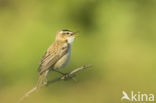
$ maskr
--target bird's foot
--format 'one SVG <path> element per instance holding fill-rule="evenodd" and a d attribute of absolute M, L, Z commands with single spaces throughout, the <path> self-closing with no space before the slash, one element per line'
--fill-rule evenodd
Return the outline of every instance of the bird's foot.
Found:
<path fill-rule="evenodd" d="M 66 73 L 62 76 L 64 76 L 64 80 L 67 80 L 71 79 L 75 81 L 75 79 L 73 77 L 77 76 L 75 75 L 71 75 L 70 73 Z"/>

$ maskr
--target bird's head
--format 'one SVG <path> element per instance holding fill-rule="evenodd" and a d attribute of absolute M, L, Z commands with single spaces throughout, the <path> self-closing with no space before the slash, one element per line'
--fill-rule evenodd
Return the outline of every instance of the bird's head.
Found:
<path fill-rule="evenodd" d="M 75 36 L 76 32 L 73 32 L 69 30 L 61 30 L 57 33 L 56 40 L 62 41 L 66 41 L 70 44 L 72 44 L 74 40 L 76 35 Z"/>

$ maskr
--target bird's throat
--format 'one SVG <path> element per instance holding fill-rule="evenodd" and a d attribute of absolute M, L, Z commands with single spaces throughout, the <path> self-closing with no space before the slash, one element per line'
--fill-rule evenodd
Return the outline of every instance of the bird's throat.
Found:
<path fill-rule="evenodd" d="M 67 41 L 70 45 L 71 44 L 74 42 L 75 37 L 69 37 L 68 39 L 67 37 Z"/>

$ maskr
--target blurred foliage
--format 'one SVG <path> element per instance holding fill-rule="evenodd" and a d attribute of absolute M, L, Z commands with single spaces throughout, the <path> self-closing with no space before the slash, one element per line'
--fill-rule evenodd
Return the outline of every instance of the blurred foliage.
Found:
<path fill-rule="evenodd" d="M 86 64 L 92 64 L 93 67 L 85 71 L 78 74 L 75 81 L 58 82 L 48 87 L 42 89 L 41 92 L 34 94 L 22 103 L 49 103 L 53 102 L 58 103 L 64 102 L 65 103 L 78 103 L 82 102 L 91 103 L 118 103 L 122 94 L 122 90 L 129 91 L 133 90 L 148 93 L 156 93 L 156 50 L 156 12 L 156 0 L 65 0 L 21 0 L 0 0 L 0 78 L 0 99 L 1 103 L 8 103 L 17 101 L 24 93 L 36 85 L 38 77 L 37 67 L 39 66 L 40 60 L 47 48 L 55 39 L 56 32 L 61 29 L 68 29 L 79 32 L 80 37 L 76 39 L 73 45 L 73 50 L 72 59 L 67 69 L 63 70 L 63 72 L 69 71 L 79 66 Z M 49 79 L 55 78 L 55 77 L 60 75 L 56 73 L 50 73 Z"/>

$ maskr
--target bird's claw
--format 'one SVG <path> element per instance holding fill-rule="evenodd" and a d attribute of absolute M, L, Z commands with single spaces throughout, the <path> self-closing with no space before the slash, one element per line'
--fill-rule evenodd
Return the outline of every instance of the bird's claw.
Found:
<path fill-rule="evenodd" d="M 73 75 L 74 74 L 65 73 L 64 76 L 64 80 L 74 79 L 72 78 L 76 76 L 75 74 Z"/>

